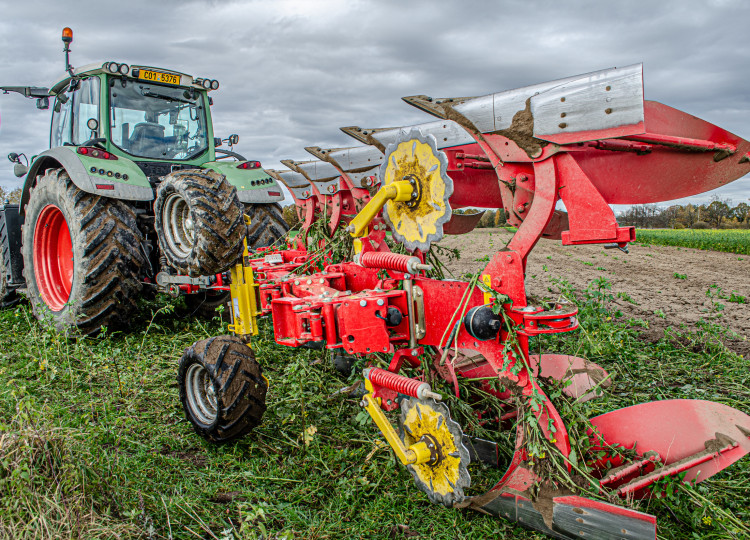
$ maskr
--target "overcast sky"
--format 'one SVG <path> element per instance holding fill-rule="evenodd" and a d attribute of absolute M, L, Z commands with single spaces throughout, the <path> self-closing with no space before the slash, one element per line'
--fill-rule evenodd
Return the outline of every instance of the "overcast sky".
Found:
<path fill-rule="evenodd" d="M 168 68 L 221 81 L 221 88 L 214 95 L 213 118 L 217 135 L 240 134 L 239 152 L 269 168 L 280 168 L 279 159 L 311 159 L 304 146 L 350 146 L 359 144 L 338 130 L 340 126 L 384 127 L 422 123 L 434 119 L 399 100 L 404 95 L 425 94 L 437 97 L 481 95 L 605 68 L 643 62 L 645 96 L 707 120 L 750 140 L 750 2 L 738 0 L 686 1 L 440 1 L 417 2 L 382 0 L 148 1 L 104 2 L 0 0 L 0 85 L 49 85 L 63 73 L 64 63 L 60 35 L 63 25 L 74 28 L 71 63 L 76 66 L 107 60 Z M 33 101 L 14 94 L 0 96 L 0 158 L 12 151 L 33 155 L 47 148 L 50 111 L 38 111 Z M 739 202 L 750 198 L 750 175 L 712 193 L 691 198 L 690 202 L 707 202 L 713 194 Z M 19 185 L 9 162 L 0 162 L 0 184 L 7 189 Z"/>

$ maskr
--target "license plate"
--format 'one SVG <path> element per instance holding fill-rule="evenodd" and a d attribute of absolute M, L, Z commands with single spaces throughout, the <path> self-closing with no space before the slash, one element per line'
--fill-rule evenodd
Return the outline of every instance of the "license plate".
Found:
<path fill-rule="evenodd" d="M 178 75 L 172 74 L 141 69 L 139 73 L 139 79 L 148 81 L 153 82 L 176 85 L 180 85 L 180 76 Z"/>

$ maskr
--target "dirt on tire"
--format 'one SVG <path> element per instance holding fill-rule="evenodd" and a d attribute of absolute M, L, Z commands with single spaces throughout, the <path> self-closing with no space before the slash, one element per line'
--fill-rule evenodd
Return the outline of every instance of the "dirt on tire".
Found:
<path fill-rule="evenodd" d="M 255 359 L 253 351 L 237 336 L 218 336 L 197 342 L 187 349 L 180 360 L 178 376 L 180 398 L 187 417 L 197 433 L 209 441 L 217 443 L 230 441 L 243 436 L 261 423 L 266 408 L 265 399 L 268 385 L 262 375 L 261 367 Z M 188 392 L 188 372 L 194 364 L 200 364 L 208 372 L 216 399 L 216 417 L 211 424 L 205 424 L 191 408 Z"/>
<path fill-rule="evenodd" d="M 616 309 L 621 311 L 625 317 L 648 321 L 648 328 L 640 332 L 644 341 L 655 342 L 663 337 L 665 328 L 671 327 L 698 332 L 697 323 L 702 320 L 716 322 L 740 336 L 725 339 L 725 345 L 736 353 L 747 356 L 750 352 L 750 305 L 729 301 L 730 293 L 750 299 L 750 257 L 728 253 L 666 246 L 631 244 L 629 255 L 617 250 L 606 250 L 600 245 L 563 246 L 560 241 L 541 239 L 529 254 L 525 281 L 528 295 L 554 297 L 559 290 L 553 279 L 562 278 L 580 292 L 597 278 L 606 278 L 610 283 Z M 492 229 L 477 229 L 466 235 L 444 237 L 440 246 L 461 249 L 461 260 L 449 262 L 447 267 L 456 275 L 475 272 L 483 267 L 491 257 L 511 239 L 512 233 L 502 228 Z"/>
<path fill-rule="evenodd" d="M 289 225 L 286 222 L 283 217 L 281 208 L 276 204 L 245 204 L 245 213 L 250 217 L 251 222 L 248 228 L 247 238 L 249 249 L 255 249 L 273 245 L 278 239 L 284 237 L 289 229 Z"/>
<path fill-rule="evenodd" d="M 212 275 L 226 271 L 241 257 L 247 228 L 244 222 L 242 204 L 238 199 L 236 188 L 227 181 L 225 176 L 211 170 L 190 169 L 173 172 L 161 181 L 154 204 L 155 227 L 161 249 L 169 264 L 181 273 L 191 276 Z M 176 196 L 186 203 L 189 216 L 169 216 L 169 200 Z M 179 242 L 179 235 L 174 229 L 187 229 L 183 222 L 182 217 L 190 220 L 189 230 L 193 237 L 186 240 L 187 244 Z M 174 243 L 180 243 L 179 249 L 174 247 Z"/>
<path fill-rule="evenodd" d="M 139 279 L 140 269 L 146 262 L 142 246 L 142 238 L 133 209 L 124 202 L 87 193 L 76 187 L 64 169 L 48 169 L 31 190 L 28 203 L 25 208 L 25 219 L 22 231 L 22 250 L 27 294 L 36 318 L 41 321 L 49 319 L 59 331 L 93 335 L 97 334 L 102 326 L 112 329 L 127 328 L 142 287 Z M 34 237 L 36 224 L 42 209 L 53 204 L 64 216 L 71 237 L 74 265 L 70 295 L 67 303 L 58 311 L 52 311 L 43 300 L 38 287 L 34 266 Z"/>

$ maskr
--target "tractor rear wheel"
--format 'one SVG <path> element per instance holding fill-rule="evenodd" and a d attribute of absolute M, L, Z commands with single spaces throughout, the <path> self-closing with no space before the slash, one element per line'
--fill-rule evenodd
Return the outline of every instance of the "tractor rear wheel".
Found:
<path fill-rule="evenodd" d="M 179 363 L 178 379 L 181 401 L 187 417 L 197 433 L 209 441 L 217 443 L 231 441 L 246 434 L 259 424 L 266 409 L 265 400 L 268 385 L 254 356 L 252 349 L 236 336 L 220 336 L 197 342 L 185 351 Z"/>
<path fill-rule="evenodd" d="M 252 249 L 274 245 L 278 239 L 284 237 L 289 229 L 289 225 L 284 220 L 281 209 L 278 204 L 247 204 L 245 207 L 245 213 L 250 217 L 251 221 L 247 234 L 248 246 Z"/>
<path fill-rule="evenodd" d="M 140 270 L 145 261 L 141 245 L 142 239 L 133 209 L 123 202 L 86 193 L 77 188 L 64 169 L 50 169 L 40 177 L 30 193 L 22 234 L 22 250 L 27 293 L 36 317 L 41 320 L 49 319 L 59 331 L 77 330 L 81 335 L 95 335 L 103 327 L 125 327 L 129 321 L 129 316 L 136 308 L 136 300 L 141 290 L 139 279 Z"/>
<path fill-rule="evenodd" d="M 183 274 L 194 276 L 204 276 L 225 272 L 242 256 L 243 242 L 247 229 L 244 222 L 242 205 L 237 196 L 236 190 L 223 175 L 211 170 L 183 170 L 170 173 L 160 184 L 154 205 L 155 225 L 161 251 L 169 264 Z"/>
<path fill-rule="evenodd" d="M 283 218 L 281 210 L 276 204 L 246 204 L 243 212 L 252 219 L 247 234 L 248 247 L 252 250 L 273 245 L 281 238 L 285 236 L 290 227 Z M 227 304 L 230 296 L 229 292 L 204 291 L 198 293 L 185 296 L 186 305 L 190 311 L 203 317 L 210 318 L 214 316 L 218 307 Z"/>

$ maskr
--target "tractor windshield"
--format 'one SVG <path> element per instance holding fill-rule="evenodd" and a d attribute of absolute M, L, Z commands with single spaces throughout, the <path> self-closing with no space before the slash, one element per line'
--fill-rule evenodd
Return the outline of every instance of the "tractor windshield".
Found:
<path fill-rule="evenodd" d="M 196 157 L 207 149 L 206 116 L 201 94 L 191 89 L 163 86 L 123 79 L 112 79 L 110 87 L 110 124 L 111 140 L 117 147 L 134 156 L 154 159 L 175 160 L 187 160 Z"/>

